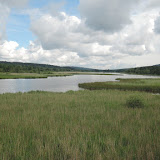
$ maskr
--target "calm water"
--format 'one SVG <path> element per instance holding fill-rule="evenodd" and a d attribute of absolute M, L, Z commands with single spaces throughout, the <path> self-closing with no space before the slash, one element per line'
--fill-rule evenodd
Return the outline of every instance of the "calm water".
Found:
<path fill-rule="evenodd" d="M 34 91 L 39 90 L 44 91 L 61 92 L 65 92 L 71 90 L 72 90 L 76 91 L 81 89 L 78 86 L 79 83 L 92 82 L 96 82 L 115 81 L 117 77 L 118 78 L 155 78 L 154 76 L 150 76 L 134 75 L 118 74 L 120 75 L 77 75 L 65 77 L 50 77 L 46 79 L 14 79 L 4 80 L 0 80 L 0 93 L 6 93 L 11 92 L 9 93 L 22 92 Z"/>

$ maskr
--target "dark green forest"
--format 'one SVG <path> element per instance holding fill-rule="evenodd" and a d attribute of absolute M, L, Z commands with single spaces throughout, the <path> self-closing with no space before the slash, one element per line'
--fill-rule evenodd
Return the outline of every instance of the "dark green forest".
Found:
<path fill-rule="evenodd" d="M 69 66 L 63 67 L 52 65 L 42 64 L 28 63 L 12 62 L 8 62 L 0 61 L 0 72 L 18 73 L 44 73 L 61 72 L 66 72 L 64 71 L 71 72 L 75 72 L 73 71 L 80 72 L 115 72 L 131 74 L 137 74 L 154 75 L 160 75 L 160 65 L 150 66 L 144 67 L 132 68 L 126 69 L 108 70 L 102 70 L 86 68 L 78 67 L 71 67 Z"/>
<path fill-rule="evenodd" d="M 126 73 L 133 74 L 134 73 L 135 74 L 139 74 L 154 75 L 160 75 L 160 65 L 154 65 L 156 66 L 142 67 L 128 69 L 125 71 Z"/>
<path fill-rule="evenodd" d="M 87 72 L 85 71 L 94 72 L 99 72 L 104 70 L 99 70 L 86 68 L 76 67 L 63 67 L 51 65 L 43 64 L 28 63 L 12 62 L 8 62 L 0 61 L 0 72 L 4 72 L 17 73 L 44 73 L 59 72 L 72 71 L 76 71 Z"/>
<path fill-rule="evenodd" d="M 160 75 L 160 65 L 155 65 L 153 66 L 141 67 L 133 68 L 119 69 L 112 70 L 108 70 L 108 72 L 114 72 L 123 73 L 132 74 L 147 75 Z"/>
<path fill-rule="evenodd" d="M 48 65 L 39 64 L 27 63 L 11 62 L 0 62 L 0 72 L 4 72 L 19 73 L 37 73 L 46 72 L 61 71 L 70 71 L 70 69 L 69 68 L 65 68 L 56 66 Z"/>

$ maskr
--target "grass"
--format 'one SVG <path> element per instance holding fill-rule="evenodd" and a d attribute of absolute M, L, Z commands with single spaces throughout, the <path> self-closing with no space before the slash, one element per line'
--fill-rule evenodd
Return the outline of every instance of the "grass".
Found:
<path fill-rule="evenodd" d="M 116 82 L 103 82 L 87 83 L 79 84 L 79 87 L 86 89 L 93 90 L 97 90 L 110 89 L 127 90 L 138 91 L 151 92 L 156 93 L 160 93 L 160 79 L 117 79 L 121 81 Z"/>
<path fill-rule="evenodd" d="M 58 72 L 48 73 L 50 74 L 46 73 L 40 73 L 42 74 L 33 73 L 8 73 L 0 72 L 0 79 L 31 79 L 40 78 L 55 77 L 67 76 L 80 75 L 116 75 L 114 74 L 109 74 L 111 73 L 106 74 L 104 73 L 88 72 Z"/>
<path fill-rule="evenodd" d="M 27 159 L 42 160 L 46 159 L 53 160 L 66 159 L 88 160 L 93 159 L 97 160 L 108 159 L 122 160 L 127 159 L 150 159 L 160 159 L 160 99 L 159 95 L 153 95 L 149 93 L 128 91 L 108 90 L 91 91 L 86 90 L 76 92 L 70 91 L 66 93 L 33 92 L 26 93 L 6 94 L 0 95 L 0 159 L 6 160 L 10 159 L 15 160 L 29 160 Z M 145 107 L 136 109 L 128 108 L 126 105 L 126 101 L 131 96 L 136 96 L 144 98 Z"/>
<path fill-rule="evenodd" d="M 47 78 L 48 76 L 43 74 L 31 73 L 0 73 L 0 79 L 28 79 L 43 78 Z"/>
<path fill-rule="evenodd" d="M 126 102 L 126 106 L 129 108 L 141 108 L 145 107 L 145 105 L 142 98 L 138 96 L 132 96 L 128 98 Z"/>

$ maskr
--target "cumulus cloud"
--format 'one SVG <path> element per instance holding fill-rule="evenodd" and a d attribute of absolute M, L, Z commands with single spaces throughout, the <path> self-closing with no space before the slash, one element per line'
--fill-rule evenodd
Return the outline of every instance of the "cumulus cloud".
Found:
<path fill-rule="evenodd" d="M 42 63 L 58 65 L 66 65 L 77 64 L 78 60 L 80 63 L 80 59 L 77 53 L 67 51 L 63 50 L 56 50 L 58 49 L 52 50 L 44 50 L 41 45 L 35 44 L 34 42 L 30 42 L 30 43 L 27 49 L 23 48 L 24 47 L 19 48 L 18 49 L 19 45 L 17 42 L 11 41 L 4 41 L 3 44 L 0 45 L 0 59 L 3 60 L 11 61 L 26 62 Z"/>
<path fill-rule="evenodd" d="M 48 14 L 42 15 L 39 19 L 32 21 L 31 25 L 31 29 L 33 33 L 37 36 L 41 43 L 44 49 L 48 50 L 55 49 L 60 49 L 62 48 L 67 50 L 71 50 L 79 53 L 79 55 L 106 55 L 110 54 L 111 49 L 113 46 L 117 46 L 117 48 L 124 48 L 122 52 L 126 49 L 125 54 L 133 54 L 133 52 L 136 54 L 143 54 L 145 49 L 145 45 L 153 32 L 154 22 L 154 15 L 149 15 L 147 13 L 132 17 L 133 24 L 129 26 L 120 32 L 116 34 L 109 35 L 104 32 L 94 31 L 90 29 L 84 24 L 82 20 L 74 16 L 69 16 L 64 13 L 60 13 L 62 14 L 58 17 L 53 17 Z M 88 31 L 88 33 L 85 32 Z M 133 51 L 130 51 L 132 49 Z"/>
<path fill-rule="evenodd" d="M 33 42 L 30 42 L 28 49 L 23 48 L 18 48 L 18 43 L 13 41 L 4 41 L 4 43 L 0 45 L 0 59 L 3 60 L 21 62 L 26 62 L 41 63 L 57 65 L 62 66 L 83 66 L 94 68 L 100 68 L 104 69 L 112 67 L 116 67 L 117 61 L 116 63 L 116 59 L 112 58 L 115 56 L 111 56 L 106 59 L 104 57 L 100 56 L 96 56 L 80 57 L 79 56 L 76 52 L 67 51 L 62 49 L 44 50 L 41 45 L 39 45 Z M 121 65 L 120 61 L 119 60 L 118 64 Z M 98 60 L 101 63 L 97 63 Z"/>
<path fill-rule="evenodd" d="M 130 20 L 131 13 L 133 10 L 133 9 L 138 2 L 138 0 L 122 0 L 124 1 L 116 0 L 92 0 L 80 0 L 80 4 L 79 9 L 82 16 L 82 18 L 86 19 L 86 24 L 90 27 L 96 30 L 103 30 L 103 31 L 111 33 L 119 31 L 127 25 L 131 23 L 131 18 Z"/>
<path fill-rule="evenodd" d="M 42 44 L 43 49 L 48 51 L 56 49 L 70 52 L 75 53 L 79 56 L 79 58 L 88 63 L 85 63 L 85 66 L 91 62 L 90 66 L 99 66 L 104 68 L 110 66 L 110 68 L 118 66 L 134 66 L 136 65 L 136 61 L 134 61 L 134 57 L 139 57 L 150 54 L 157 54 L 159 49 L 157 46 L 157 41 L 158 37 L 154 32 L 154 22 L 158 15 L 157 11 L 146 11 L 136 14 L 132 15 L 129 19 L 133 22 L 124 28 L 117 32 L 113 34 L 109 34 L 104 31 L 100 30 L 95 30 L 91 28 L 86 24 L 84 20 L 79 18 L 75 16 L 69 16 L 63 12 L 56 16 L 49 14 L 42 14 L 38 19 L 31 21 L 31 29 L 33 33 L 37 36 L 37 40 Z M 133 62 L 128 63 L 124 61 L 125 57 L 130 57 L 131 55 Z"/>
<path fill-rule="evenodd" d="M 73 16 L 68 16 L 64 13 L 62 13 L 58 16 L 60 17 L 52 17 L 52 16 L 48 14 L 44 15 L 38 19 L 31 22 L 31 29 L 34 34 L 38 37 L 44 48 L 50 50 L 48 49 L 61 48 L 63 45 L 63 48 L 67 48 L 69 44 L 67 43 L 69 42 L 71 43 L 76 37 L 73 32 L 73 35 L 72 33 L 76 28 L 80 21 L 77 17 Z"/>

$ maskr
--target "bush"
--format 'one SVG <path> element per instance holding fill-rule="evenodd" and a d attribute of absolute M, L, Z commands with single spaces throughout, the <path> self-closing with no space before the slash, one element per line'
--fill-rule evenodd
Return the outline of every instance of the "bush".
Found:
<path fill-rule="evenodd" d="M 128 108 L 143 108 L 144 107 L 144 103 L 142 98 L 137 96 L 131 96 L 131 98 L 130 96 L 128 100 L 127 98 L 126 104 Z"/>

